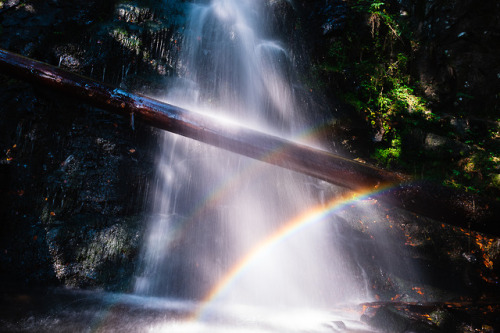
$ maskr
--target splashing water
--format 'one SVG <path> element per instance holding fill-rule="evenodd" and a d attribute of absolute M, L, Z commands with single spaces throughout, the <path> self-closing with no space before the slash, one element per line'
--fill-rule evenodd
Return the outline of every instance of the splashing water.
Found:
<path fill-rule="evenodd" d="M 158 176 L 152 204 L 152 215 L 142 254 L 142 266 L 136 280 L 135 292 L 141 295 L 177 298 L 209 302 L 221 307 L 232 305 L 282 308 L 322 308 L 369 297 L 359 278 L 362 274 L 356 264 L 347 260 L 337 235 L 334 216 L 330 214 L 316 214 L 313 219 L 320 221 L 292 234 L 284 231 L 306 212 L 321 211 L 321 190 L 326 185 L 308 177 L 217 149 L 165 132 L 158 164 Z M 285 46 L 269 37 L 274 35 L 271 24 L 265 21 L 270 4 L 255 0 L 214 0 L 206 5 L 193 5 L 180 59 L 182 77 L 173 83 L 165 100 L 174 104 L 289 138 L 308 129 L 309 125 L 296 98 L 293 71 L 293 60 Z M 251 254 L 258 249 L 258 256 Z"/>

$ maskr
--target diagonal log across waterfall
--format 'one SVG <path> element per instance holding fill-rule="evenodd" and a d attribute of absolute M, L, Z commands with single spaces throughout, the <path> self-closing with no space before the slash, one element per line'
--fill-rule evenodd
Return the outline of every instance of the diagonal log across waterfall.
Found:
<path fill-rule="evenodd" d="M 384 202 L 448 223 L 494 234 L 498 233 L 495 221 L 495 212 L 499 211 L 498 204 L 485 203 L 469 195 L 427 183 L 411 183 L 408 177 L 354 161 L 337 155 L 233 124 L 227 124 L 209 116 L 193 112 L 143 96 L 112 87 L 53 66 L 40 62 L 0 49 L 0 72 L 40 85 L 81 100 L 94 106 L 113 112 L 136 118 L 152 126 L 194 139 L 243 155 L 302 173 L 357 191 L 373 190 L 389 187 L 380 197 Z"/>

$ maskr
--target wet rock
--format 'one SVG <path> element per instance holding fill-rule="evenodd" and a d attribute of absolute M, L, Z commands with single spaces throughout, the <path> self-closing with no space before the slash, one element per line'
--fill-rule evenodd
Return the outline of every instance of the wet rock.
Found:
<path fill-rule="evenodd" d="M 344 322 L 340 321 L 334 321 L 330 323 L 332 324 L 331 325 L 333 329 L 338 330 L 345 330 L 347 328 Z"/>
<path fill-rule="evenodd" d="M 373 316 L 363 315 L 361 318 L 361 320 L 373 327 L 382 331 L 383 332 L 393 332 L 391 333 L 405 332 L 409 325 L 410 324 L 408 320 L 397 313 L 397 311 L 392 308 L 388 307 L 383 307 L 378 309 Z"/>
<path fill-rule="evenodd" d="M 434 333 L 441 332 L 440 330 L 426 323 L 411 318 L 409 313 L 405 313 L 404 311 L 398 311 L 397 309 L 390 306 L 383 306 L 377 309 L 374 309 L 375 314 L 364 314 L 360 319 L 378 331 L 396 333 Z"/>
<path fill-rule="evenodd" d="M 152 18 L 153 14 L 151 9 L 147 7 L 142 7 L 137 3 L 128 1 L 126 2 L 122 2 L 116 5 L 115 12 L 116 17 L 120 20 L 127 22 L 135 23 L 144 21 Z"/>
<path fill-rule="evenodd" d="M 66 285 L 77 287 L 103 287 L 109 290 L 117 290 L 124 291 L 128 290 L 135 267 L 134 263 L 139 250 L 143 221 L 141 217 L 118 218 L 111 221 L 104 218 L 90 215 L 76 215 L 70 219 L 47 227 L 47 241 L 50 253 L 53 259 L 54 270 L 58 279 Z"/>
<path fill-rule="evenodd" d="M 116 118 L 111 122 L 99 112 L 86 116 L 92 109 L 67 109 L 64 103 L 58 106 L 43 94 L 38 95 L 29 88 L 0 94 L 0 100 L 6 99 L 2 113 L 0 144 L 5 154 L 2 158 L 2 197 L 9 205 L 2 205 L 1 214 L 3 220 L 0 241 L 0 269 L 7 274 L 2 274 L 2 281 L 5 287 L 22 287 L 58 283 L 77 286 L 98 286 L 125 290 L 132 273 L 139 244 L 137 237 L 142 227 L 142 219 L 134 216 L 145 208 L 142 199 L 147 187 L 148 178 L 152 171 L 152 152 L 143 146 L 150 131 L 139 126 L 136 132 L 130 133 L 127 124 L 123 124 L 124 131 L 118 131 L 116 126 L 122 121 Z M 103 127 L 108 129 L 103 136 Z M 19 101 L 10 105 L 11 100 Z M 19 83 L 11 83 L 14 88 Z"/>
<path fill-rule="evenodd" d="M 470 126 L 468 120 L 466 119 L 462 119 L 454 117 L 453 116 L 450 120 L 450 124 L 453 128 L 455 132 L 461 134 L 459 135 L 464 136 L 469 129 L 470 131 Z"/>
<path fill-rule="evenodd" d="M 421 82 L 423 87 L 432 87 L 433 94 L 426 96 L 431 100 L 435 101 L 443 108 L 458 109 L 469 115 L 482 113 L 482 110 L 490 110 L 499 106 L 494 93 L 497 80 L 495 74 L 500 65 L 498 58 L 494 57 L 495 51 L 498 46 L 498 34 L 491 33 L 498 24 L 498 16 L 494 14 L 498 11 L 498 3 L 494 1 L 485 1 L 479 4 L 473 1 L 464 1 L 459 4 L 438 0 L 428 2 L 412 3 L 403 0 L 402 4 L 408 9 L 410 19 L 418 35 L 423 42 L 422 47 L 418 51 L 416 69 L 420 74 Z"/>
<path fill-rule="evenodd" d="M 424 149 L 430 151 L 439 152 L 443 152 L 448 153 L 456 157 L 464 156 L 466 154 L 471 152 L 473 148 L 456 140 L 452 140 L 448 138 L 431 133 L 426 133 L 424 141 Z"/>
<path fill-rule="evenodd" d="M 428 133 L 425 138 L 425 148 L 429 150 L 435 150 L 440 148 L 444 148 L 448 141 L 448 139 L 444 137 L 430 133 Z"/>
<path fill-rule="evenodd" d="M 143 225 L 150 180 L 154 172 L 154 155 L 157 132 L 140 124 L 131 127 L 128 120 L 67 100 L 63 97 L 2 76 L 3 85 L 0 89 L 0 144 L 2 180 L 0 198 L 9 205 L 2 205 L 0 212 L 3 221 L 0 238 L 0 269 L 4 286 L 22 287 L 55 283 L 83 287 L 97 287 L 123 291 L 130 287 L 130 279 L 133 273 Z M 173 25 L 182 23 L 183 1 L 170 1 L 168 5 L 107 1 L 75 1 L 70 2 L 52 1 L 25 1 L 23 6 L 17 6 L 0 14 L 0 46 L 106 82 L 138 90 L 151 90 L 154 85 L 160 86 L 166 76 L 175 74 L 174 59 L 178 49 Z M 122 35 L 112 33 L 121 30 Z"/>
<path fill-rule="evenodd" d="M 429 315 L 430 319 L 437 327 L 445 332 L 452 332 L 456 330 L 458 325 L 458 321 L 456 319 L 449 311 L 443 310 L 436 310 Z"/>

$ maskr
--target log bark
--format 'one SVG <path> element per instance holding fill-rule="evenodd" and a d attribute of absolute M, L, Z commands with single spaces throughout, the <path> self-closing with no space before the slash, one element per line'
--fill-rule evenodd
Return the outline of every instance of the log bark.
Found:
<path fill-rule="evenodd" d="M 492 205 L 463 193 L 459 193 L 430 183 L 413 184 L 409 177 L 357 162 L 326 151 L 317 149 L 244 127 L 221 122 L 211 116 L 193 112 L 137 94 L 113 87 L 45 63 L 37 61 L 0 49 L 0 72 L 4 73 L 78 99 L 91 105 L 116 113 L 133 117 L 155 127 L 184 136 L 242 155 L 308 175 L 356 191 L 363 191 L 390 188 L 380 196 L 382 200 L 392 205 L 451 224 L 470 228 L 480 231 L 496 234 L 495 212 L 499 212 L 498 205 L 492 210 Z"/>

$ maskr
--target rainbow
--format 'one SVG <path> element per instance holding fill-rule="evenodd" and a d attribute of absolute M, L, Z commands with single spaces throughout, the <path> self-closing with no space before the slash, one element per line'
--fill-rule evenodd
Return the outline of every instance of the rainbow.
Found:
<path fill-rule="evenodd" d="M 257 244 L 233 266 L 202 300 L 199 307 L 190 318 L 194 320 L 201 320 L 211 307 L 224 297 L 236 280 L 246 272 L 252 265 L 281 242 L 290 237 L 298 231 L 310 225 L 321 222 L 327 217 L 358 201 L 366 199 L 392 188 L 393 184 L 386 184 L 375 189 L 371 188 L 363 191 L 354 192 L 335 198 L 326 204 L 316 206 L 304 212 L 286 223 L 275 232 Z M 235 171 L 226 177 L 208 194 L 196 204 L 188 218 L 178 232 L 182 234 L 189 230 L 188 226 L 196 221 L 205 211 L 209 207 L 215 206 L 246 180 L 253 177 L 260 172 L 267 169 L 265 162 L 272 161 L 280 156 L 283 150 L 279 148 L 263 156 L 258 160 L 251 160 L 244 169 Z M 324 124 L 306 129 L 291 140 L 302 142 L 314 141 L 315 135 Z"/>
<path fill-rule="evenodd" d="M 282 152 L 285 147 L 281 149 L 277 149 L 261 157 L 260 160 L 249 158 L 250 160 L 247 167 L 240 171 L 236 171 L 227 177 L 204 198 L 199 203 L 195 205 L 192 212 L 187 220 L 188 222 L 181 228 L 184 230 L 189 230 L 188 226 L 195 221 L 198 217 L 202 215 L 207 207 L 215 206 L 216 205 L 247 179 L 253 177 L 260 172 L 267 169 L 267 167 L 272 166 L 277 168 L 281 168 L 267 162 L 275 160 Z M 310 140 L 315 137 L 315 134 L 321 126 L 316 126 L 305 130 L 301 133 L 293 138 L 293 142 L 305 142 Z"/>
<path fill-rule="evenodd" d="M 323 221 L 327 217 L 359 201 L 364 200 L 388 190 L 393 187 L 387 186 L 374 190 L 372 189 L 360 192 L 352 192 L 336 198 L 324 205 L 319 205 L 301 214 L 284 225 L 274 233 L 257 244 L 243 257 L 225 275 L 202 300 L 201 304 L 191 319 L 196 320 L 202 320 L 207 315 L 211 305 L 221 300 L 238 278 L 244 274 L 247 270 L 251 266 L 280 243 L 292 236 L 300 230 L 316 223 Z"/>

